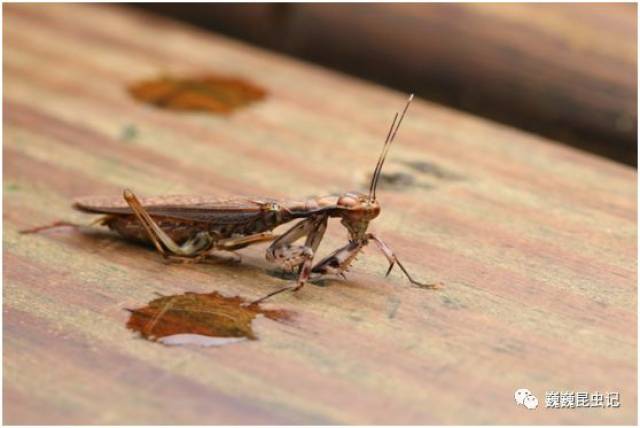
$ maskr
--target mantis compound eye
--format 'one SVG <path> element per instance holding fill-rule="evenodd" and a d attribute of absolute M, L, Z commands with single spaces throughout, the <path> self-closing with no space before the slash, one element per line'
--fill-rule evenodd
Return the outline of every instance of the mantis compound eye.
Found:
<path fill-rule="evenodd" d="M 359 202 L 357 196 L 349 193 L 348 193 L 341 195 L 337 202 L 337 205 L 342 208 L 354 208 L 358 206 Z"/>

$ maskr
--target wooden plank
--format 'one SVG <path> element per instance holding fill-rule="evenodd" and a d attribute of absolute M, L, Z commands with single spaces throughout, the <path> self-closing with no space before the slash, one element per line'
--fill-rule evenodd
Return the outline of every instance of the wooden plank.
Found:
<path fill-rule="evenodd" d="M 258 297 L 283 285 L 283 281 L 268 274 L 262 248 L 246 249 L 241 265 L 164 265 L 156 253 L 109 235 L 61 230 L 22 236 L 17 230 L 62 219 L 85 223 L 88 217 L 69 208 L 71 198 L 89 194 L 117 195 L 127 186 L 144 195 L 175 193 L 230 195 L 240 193 L 292 198 L 365 187 L 393 112 L 401 107 L 405 95 L 120 7 L 51 4 L 4 6 L 4 220 L 4 422 L 11 424 L 64 423 L 267 424 L 628 423 L 636 422 L 636 170 L 558 146 L 542 139 L 416 99 L 388 159 L 387 171 L 412 176 L 416 185 L 379 190 L 384 212 L 371 226 L 405 259 L 406 266 L 421 279 L 445 282 L 446 288 L 434 292 L 411 288 L 397 272 L 384 279 L 385 259 L 371 249 L 357 262 L 348 281 L 329 281 L 327 287 L 307 286 L 297 295 L 281 295 L 267 306 L 295 311 L 295 322 L 282 324 L 263 318 L 256 321 L 258 340 L 219 348 L 167 347 L 139 339 L 126 329 L 127 311 L 163 294 L 217 291 L 227 296 Z M 166 111 L 136 102 L 126 93 L 128 84 L 163 74 L 187 75 L 209 72 L 242 77 L 268 90 L 267 99 L 228 116 Z M 544 404 L 544 391 L 620 391 L 621 408 L 527 411 L 512 402 L 516 388 L 530 388 Z M 332 220 L 321 253 L 345 243 L 345 231 Z M 406 166 L 418 160 L 425 173 Z"/>
<path fill-rule="evenodd" d="M 376 81 L 400 90 L 414 90 L 417 95 L 546 136 L 635 166 L 637 155 L 637 9 L 635 4 L 609 3 L 529 3 L 503 4 L 478 3 L 346 4 L 299 3 L 225 4 L 193 4 L 188 6 L 169 3 L 145 3 L 138 6 L 175 17 L 279 51 Z"/>

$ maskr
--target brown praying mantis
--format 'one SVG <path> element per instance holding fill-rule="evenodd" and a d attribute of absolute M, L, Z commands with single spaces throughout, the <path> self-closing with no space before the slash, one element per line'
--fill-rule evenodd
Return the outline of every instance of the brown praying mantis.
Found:
<path fill-rule="evenodd" d="M 411 94 L 400 116 L 395 114 L 370 182 L 368 194 L 349 192 L 338 195 L 311 198 L 303 201 L 282 200 L 267 198 L 241 198 L 219 199 L 201 196 L 170 196 L 139 199 L 131 190 L 124 190 L 124 199 L 91 197 L 77 199 L 73 206 L 80 211 L 103 215 L 96 223 L 108 227 L 125 237 L 152 244 L 167 261 L 188 262 L 199 262 L 221 251 L 231 252 L 260 242 L 273 241 L 266 251 L 266 259 L 289 271 L 298 270 L 296 285 L 285 287 L 268 294 L 255 302 L 259 302 L 287 290 L 298 291 L 309 279 L 335 274 L 343 276 L 359 252 L 371 242 L 375 243 L 389 262 L 387 277 L 396 264 L 413 285 L 423 288 L 436 288 L 438 284 L 424 284 L 413 279 L 393 251 L 378 237 L 367 231 L 369 223 L 380 214 L 381 208 L 376 196 L 376 190 L 383 164 L 413 97 Z M 326 231 L 329 217 L 338 217 L 350 235 L 348 243 L 314 264 L 314 257 Z M 297 219 L 303 219 L 281 235 L 273 235 L 272 229 Z M 305 237 L 304 245 L 295 243 Z"/>

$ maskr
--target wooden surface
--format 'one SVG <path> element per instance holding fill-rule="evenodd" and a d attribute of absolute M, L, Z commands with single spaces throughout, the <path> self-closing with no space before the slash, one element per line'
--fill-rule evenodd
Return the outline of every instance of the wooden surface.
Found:
<path fill-rule="evenodd" d="M 384 168 L 414 177 L 416 185 L 378 192 L 384 211 L 371 227 L 393 247 L 418 278 L 447 285 L 437 292 L 411 288 L 397 271 L 385 280 L 386 260 L 372 247 L 357 261 L 348 281 L 329 281 L 326 287 L 308 285 L 297 295 L 280 295 L 268 306 L 296 312 L 295 322 L 284 324 L 262 318 L 256 321 L 258 340 L 217 348 L 168 347 L 142 340 L 125 328 L 128 307 L 139 307 L 161 294 L 217 291 L 228 296 L 258 297 L 283 285 L 284 280 L 268 275 L 262 247 L 246 250 L 242 265 L 166 266 L 155 252 L 108 235 L 62 229 L 22 236 L 17 230 L 61 219 L 87 223 L 91 218 L 70 208 L 71 198 L 90 194 L 117 195 L 127 186 L 144 195 L 179 193 L 226 195 L 247 193 L 292 198 L 365 187 L 393 112 L 402 107 L 405 95 L 126 9 L 108 6 L 50 5 L 4 5 L 3 241 L 4 257 L 4 422 L 12 424 L 65 423 L 212 423 L 481 424 L 636 423 L 636 170 L 416 99 Z M 125 89 L 133 82 L 168 74 L 181 75 L 212 72 L 242 77 L 268 90 L 266 99 L 228 117 L 161 110 L 132 100 Z M 617 409 L 545 409 L 544 393 L 552 391 L 620 391 L 622 406 Z M 513 404 L 513 392 L 528 387 L 542 402 L 533 412 Z M 320 251 L 324 253 L 345 242 L 345 230 L 333 221 Z M 423 162 L 411 169 L 406 162 Z"/>
<path fill-rule="evenodd" d="M 491 4 L 484 3 L 444 4 L 198 4 L 186 6 L 168 3 L 146 3 L 139 6 L 179 17 L 217 31 L 388 85 L 404 91 L 412 90 L 421 96 L 547 136 L 635 166 L 637 155 L 637 10 L 635 4 L 533 3 Z"/>

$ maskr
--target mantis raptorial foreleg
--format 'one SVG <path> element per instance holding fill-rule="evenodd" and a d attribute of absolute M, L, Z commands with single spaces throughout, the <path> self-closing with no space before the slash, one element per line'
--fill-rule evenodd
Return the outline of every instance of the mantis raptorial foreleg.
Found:
<path fill-rule="evenodd" d="M 296 286 L 285 287 L 268 294 L 252 303 L 258 303 L 265 300 L 270 297 L 288 290 L 296 291 L 303 287 L 310 276 L 313 258 L 322 239 L 326 230 L 328 217 L 326 216 L 320 216 L 307 219 L 298 223 L 274 241 L 267 250 L 266 257 L 268 261 L 275 263 L 289 270 L 299 266 L 299 272 Z M 304 245 L 293 245 L 293 243 L 306 235 L 306 240 Z"/>
<path fill-rule="evenodd" d="M 327 224 L 327 217 L 324 216 L 308 218 L 298 223 L 277 239 L 270 245 L 266 252 L 266 256 L 267 260 L 289 270 L 299 266 L 308 260 L 312 260 L 325 232 Z M 294 242 L 305 236 L 307 237 L 306 241 L 304 245 L 294 245 Z"/>

